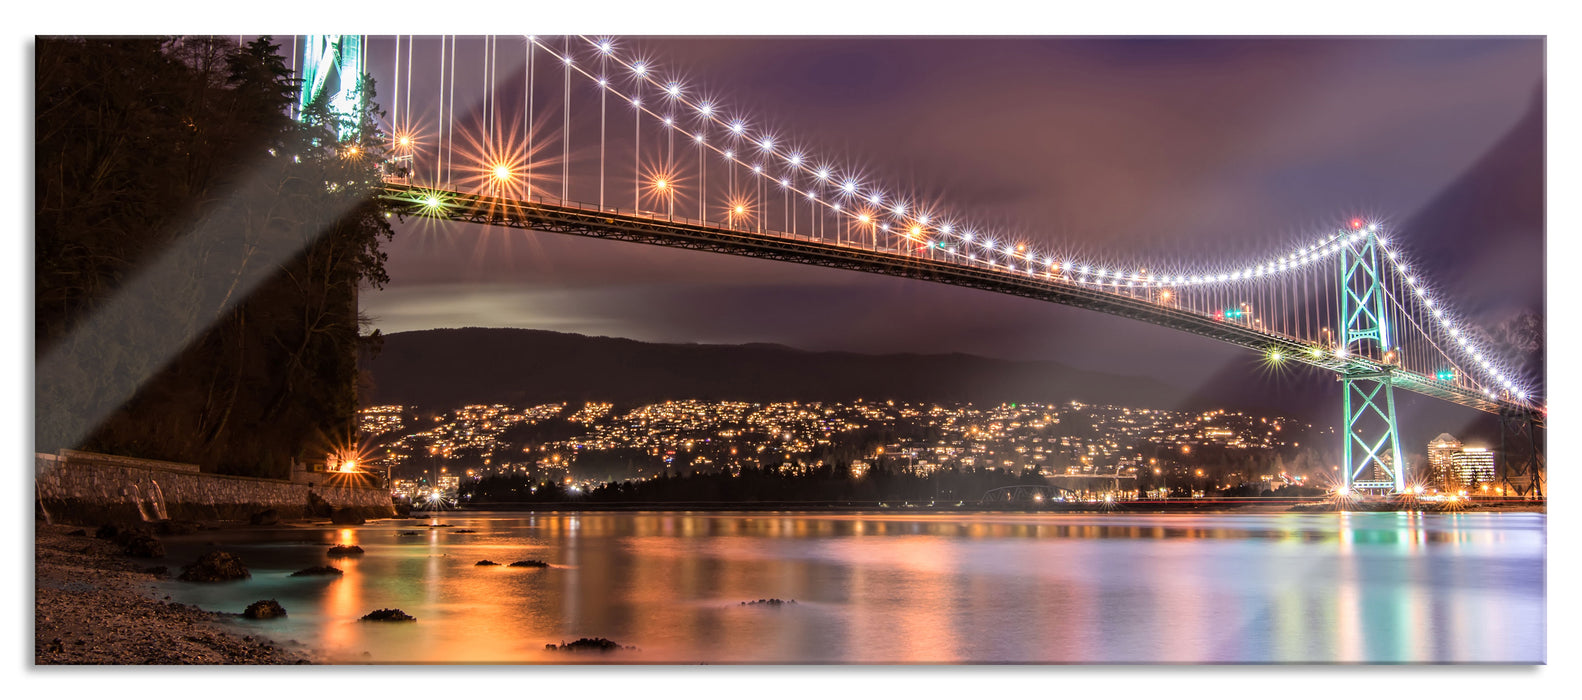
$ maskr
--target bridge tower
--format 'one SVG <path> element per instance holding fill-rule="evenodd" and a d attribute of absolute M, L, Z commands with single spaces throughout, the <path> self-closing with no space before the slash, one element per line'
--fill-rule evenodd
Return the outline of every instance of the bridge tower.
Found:
<path fill-rule="evenodd" d="M 1342 369 L 1339 378 L 1343 385 L 1343 439 L 1342 486 L 1346 493 L 1362 490 L 1400 493 L 1407 490 L 1405 456 L 1400 447 L 1394 398 L 1394 369 L 1390 366 L 1391 330 L 1386 321 L 1385 294 L 1380 277 L 1378 238 L 1371 228 L 1341 245 L 1339 270 L 1340 307 L 1337 354 L 1347 357 L 1368 349 L 1369 343 L 1385 361 L 1380 369 L 1353 365 Z"/>
<path fill-rule="evenodd" d="M 1529 409 L 1502 409 L 1500 413 L 1501 441 L 1499 455 L 1499 468 L 1500 482 L 1505 495 L 1536 499 L 1543 499 L 1544 452 L 1536 412 Z"/>
<path fill-rule="evenodd" d="M 340 138 L 344 139 L 356 136 L 364 99 L 362 82 L 365 71 L 365 58 L 362 35 L 306 35 L 301 65 L 301 86 L 299 101 L 299 113 L 320 100 L 326 101 L 331 112 L 341 119 Z"/>

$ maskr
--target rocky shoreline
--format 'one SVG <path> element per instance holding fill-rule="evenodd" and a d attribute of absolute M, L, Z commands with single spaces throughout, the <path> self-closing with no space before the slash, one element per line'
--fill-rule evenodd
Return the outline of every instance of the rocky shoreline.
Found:
<path fill-rule="evenodd" d="M 234 616 L 173 602 L 153 588 L 160 575 L 145 572 L 143 563 L 124 555 L 119 545 L 86 534 L 73 535 L 82 528 L 36 522 L 34 567 L 35 593 L 35 665 L 80 664 L 303 664 L 319 662 L 314 653 L 298 644 L 286 644 L 240 631 L 226 622 Z"/>

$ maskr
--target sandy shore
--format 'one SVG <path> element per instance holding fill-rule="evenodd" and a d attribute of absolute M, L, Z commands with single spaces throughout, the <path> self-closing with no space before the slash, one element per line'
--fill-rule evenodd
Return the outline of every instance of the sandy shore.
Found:
<path fill-rule="evenodd" d="M 35 664 L 294 664 L 315 662 L 309 650 L 294 646 L 287 648 L 272 640 L 246 633 L 227 623 L 230 616 L 172 602 L 156 592 L 153 583 L 159 577 L 142 571 L 152 563 L 123 555 L 118 545 L 91 537 L 93 529 L 36 523 L 35 556 Z M 79 528 L 88 535 L 68 535 Z"/>

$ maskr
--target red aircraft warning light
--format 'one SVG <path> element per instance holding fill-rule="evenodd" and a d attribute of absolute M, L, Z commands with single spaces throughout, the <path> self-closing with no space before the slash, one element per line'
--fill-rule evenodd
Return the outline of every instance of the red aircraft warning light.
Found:
<path fill-rule="evenodd" d="M 1355 218 L 1350 221 L 1352 229 L 1360 229 L 1363 224 L 1363 220 Z"/>

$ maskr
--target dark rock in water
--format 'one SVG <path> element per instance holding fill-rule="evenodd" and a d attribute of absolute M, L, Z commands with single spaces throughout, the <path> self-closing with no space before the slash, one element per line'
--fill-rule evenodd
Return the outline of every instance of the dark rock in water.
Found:
<path fill-rule="evenodd" d="M 776 598 L 770 599 L 760 599 L 756 601 L 746 601 L 739 604 L 742 605 L 768 605 L 772 606 L 791 605 L 796 605 L 795 599 L 789 600 L 783 600 Z"/>
<path fill-rule="evenodd" d="M 79 530 L 74 530 L 68 533 L 67 532 L 68 536 L 80 537 L 81 536 L 86 536 L 87 534 L 86 530 L 78 529 Z"/>
<path fill-rule="evenodd" d="M 418 531 L 404 531 L 399 533 L 399 536 L 404 537 L 413 537 L 420 536 L 423 534 Z"/>
<path fill-rule="evenodd" d="M 484 559 L 477 562 L 474 566 L 499 566 L 500 564 L 491 560 Z"/>
<path fill-rule="evenodd" d="M 380 609 L 371 612 L 360 619 L 364 621 L 415 622 L 416 618 L 409 615 L 398 609 Z"/>
<path fill-rule="evenodd" d="M 338 508 L 331 512 L 330 518 L 332 523 L 338 525 L 363 525 L 366 521 L 355 509 L 347 508 Z"/>
<path fill-rule="evenodd" d="M 563 651 L 602 651 L 606 652 L 624 649 L 635 649 L 635 647 L 624 646 L 604 638 L 581 638 L 570 643 L 563 643 L 558 646 L 551 644 L 546 644 L 546 649 L 551 649 Z"/>
<path fill-rule="evenodd" d="M 412 508 L 411 503 L 394 503 L 394 509 L 397 515 L 402 518 L 406 518 L 410 516 Z"/>
<path fill-rule="evenodd" d="M 219 582 L 250 578 L 250 574 L 240 558 L 227 552 L 214 551 L 202 555 L 194 564 L 187 566 L 179 577 L 180 580 L 198 582 Z"/>
<path fill-rule="evenodd" d="M 166 552 L 161 542 L 153 537 L 145 535 L 139 535 L 130 539 L 122 545 L 123 550 L 128 556 L 143 558 L 159 558 L 165 556 Z"/>
<path fill-rule="evenodd" d="M 259 512 L 252 515 L 249 520 L 250 524 L 256 526 L 271 526 L 276 525 L 280 522 L 280 517 L 277 510 L 271 508 Z"/>
<path fill-rule="evenodd" d="M 195 521 L 173 520 L 161 520 L 156 523 L 155 528 L 156 533 L 163 536 L 176 536 L 193 534 L 198 531 L 200 524 Z"/>
<path fill-rule="evenodd" d="M 453 527 L 453 524 L 443 523 L 438 524 L 432 524 L 427 527 L 434 528 L 444 528 Z"/>
<path fill-rule="evenodd" d="M 329 566 L 315 566 L 293 572 L 290 576 L 338 576 L 343 575 L 343 571 L 335 567 Z"/>
<path fill-rule="evenodd" d="M 110 538 L 112 542 L 120 546 L 124 549 L 128 548 L 134 541 L 145 538 L 152 538 L 153 534 L 153 530 L 149 527 L 138 525 L 129 525 L 120 527 L 116 533 Z"/>
<path fill-rule="evenodd" d="M 538 560 L 521 560 L 509 564 L 510 567 L 535 568 L 547 568 L 550 566 L 546 563 Z"/>
<path fill-rule="evenodd" d="M 453 534 L 467 534 L 476 533 L 477 531 L 473 529 L 456 529 L 458 530 L 453 530 Z"/>
<path fill-rule="evenodd" d="M 362 556 L 365 552 L 360 546 L 354 545 L 337 545 L 332 547 L 327 551 L 327 556 L 331 558 L 341 558 Z"/>
<path fill-rule="evenodd" d="M 248 606 L 243 613 L 243 617 L 250 619 L 270 619 L 288 616 L 286 610 L 274 599 L 260 600 Z"/>
<path fill-rule="evenodd" d="M 142 573 L 161 577 L 167 575 L 169 570 L 167 566 L 160 565 L 146 568 L 142 570 Z"/>

